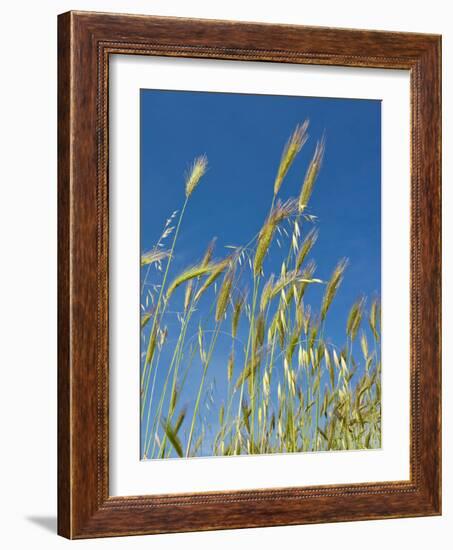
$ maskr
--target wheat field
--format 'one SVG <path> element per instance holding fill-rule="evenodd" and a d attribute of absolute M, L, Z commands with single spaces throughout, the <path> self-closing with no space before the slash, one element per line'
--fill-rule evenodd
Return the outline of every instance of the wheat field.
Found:
<path fill-rule="evenodd" d="M 327 281 L 318 277 L 316 271 L 316 243 L 322 229 L 309 205 L 322 165 L 326 147 L 324 137 L 320 138 L 303 177 L 298 196 L 284 200 L 279 197 L 287 175 L 308 138 L 308 121 L 296 127 L 285 145 L 275 177 L 268 210 L 263 217 L 262 225 L 246 244 L 231 246 L 223 253 L 217 251 L 215 239 L 207 236 L 205 254 L 176 274 L 171 266 L 180 252 L 178 237 L 189 215 L 191 196 L 201 191 L 208 166 L 207 156 L 196 157 L 181 184 L 182 207 L 169 215 L 158 242 L 141 256 L 141 388 L 142 459 L 260 454 L 380 448 L 381 443 L 380 303 L 378 299 L 364 296 L 359 291 L 345 321 L 343 341 L 332 341 L 326 323 L 344 278 L 348 276 L 348 259 L 339 257 Z M 322 289 L 322 298 L 317 307 L 306 301 L 306 292 L 314 285 Z M 271 249 L 279 258 L 278 268 L 267 263 Z M 170 312 L 177 315 L 177 324 L 170 327 L 167 321 Z M 216 391 L 214 380 L 221 381 L 222 392 Z"/>

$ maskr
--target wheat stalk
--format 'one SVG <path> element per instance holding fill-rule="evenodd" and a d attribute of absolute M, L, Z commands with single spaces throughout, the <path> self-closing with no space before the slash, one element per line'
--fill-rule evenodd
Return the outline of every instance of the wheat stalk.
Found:
<path fill-rule="evenodd" d="M 168 301 L 175 290 L 184 283 L 193 279 L 199 277 L 208 273 L 212 272 L 215 266 L 214 264 L 199 264 L 188 268 L 178 275 L 171 283 L 168 287 L 166 294 L 166 300 Z"/>
<path fill-rule="evenodd" d="M 299 211 L 303 212 L 307 206 L 313 191 L 314 184 L 320 169 L 324 154 L 325 146 L 325 142 L 323 138 L 321 141 L 317 143 L 314 155 L 307 171 L 301 190 L 299 197 Z"/>
<path fill-rule="evenodd" d="M 277 201 L 266 221 L 259 234 L 254 261 L 254 272 L 255 276 L 261 273 L 263 262 L 272 241 L 276 229 L 281 222 L 289 217 L 296 212 L 297 207 L 295 200 L 289 200 L 285 202 Z"/>
<path fill-rule="evenodd" d="M 216 308 L 215 319 L 218 323 L 224 317 L 227 306 L 230 299 L 230 295 L 233 282 L 234 274 L 233 270 L 229 270 L 224 277 L 224 279 L 219 291 Z"/>
<path fill-rule="evenodd" d="M 151 250 L 141 256 L 141 267 L 148 265 L 153 263 L 160 262 L 164 259 L 170 256 L 170 252 L 163 250 Z"/>
<path fill-rule="evenodd" d="M 286 144 L 283 151 L 274 185 L 274 197 L 278 194 L 279 190 L 288 171 L 297 155 L 300 151 L 308 138 L 307 134 L 308 120 L 307 120 L 302 124 L 298 125 Z"/>
<path fill-rule="evenodd" d="M 319 311 L 306 304 L 309 284 L 323 282 L 315 277 L 315 262 L 307 259 L 318 239 L 318 229 L 311 229 L 301 241 L 301 221 L 314 219 L 305 214 L 322 161 L 324 152 L 324 139 L 319 142 L 309 166 L 298 199 L 281 202 L 276 198 L 285 177 L 306 139 L 306 123 L 297 127 L 284 149 L 275 181 L 272 205 L 258 236 L 243 247 L 235 247 L 235 253 L 218 261 L 213 260 L 214 241 L 210 242 L 201 262 L 181 271 L 166 287 L 166 279 L 174 254 L 176 238 L 188 200 L 207 170 L 206 157 L 196 158 L 186 178 L 186 201 L 181 211 L 171 249 L 167 252 L 156 247 L 141 258 L 142 267 L 168 259 L 159 295 L 164 297 L 163 305 L 157 300 L 151 312 L 143 307 L 142 322 L 149 341 L 143 364 L 155 363 L 154 380 L 150 397 L 147 383 L 141 388 L 144 401 L 148 405 L 143 456 L 147 458 L 175 456 L 194 456 L 208 452 L 221 455 L 373 448 L 380 446 L 380 305 L 376 298 L 366 313 L 366 298 L 361 298 L 352 305 L 345 326 L 345 342 L 332 342 L 324 334 L 327 316 L 344 277 L 347 261 L 340 260 L 326 285 Z M 207 374 L 215 353 L 216 363 L 224 352 L 224 343 L 216 344 L 220 333 L 231 338 L 229 357 L 225 355 L 223 374 L 228 386 L 224 403 L 213 399 L 213 384 L 207 386 Z M 281 248 L 288 244 L 288 256 L 261 285 L 264 261 L 275 238 Z M 158 405 L 151 408 L 154 385 L 162 349 L 170 344 L 174 345 L 170 364 L 166 368 Z M 201 362 L 201 378 L 195 381 L 196 397 L 189 421 L 183 392 L 185 379 L 193 380 L 196 364 Z M 178 304 L 179 333 L 167 339 L 166 308 L 170 302 Z M 217 431 L 211 435 L 210 420 L 203 412 L 208 404 L 218 421 Z M 220 330 L 231 302 L 231 333 Z M 191 317 L 195 311 L 202 311 L 205 318 L 196 320 L 196 333 L 191 335 Z M 352 344 L 361 328 L 359 360 L 355 355 Z M 210 310 L 198 305 L 202 296 L 212 299 Z M 289 235 L 284 222 L 297 213 L 292 223 L 293 231 Z M 366 330 L 374 336 L 374 351 L 369 349 Z M 243 282 L 253 280 L 253 292 L 249 295 Z M 185 288 L 183 299 L 173 295 L 183 284 Z M 369 327 L 363 327 L 362 320 L 367 313 Z M 241 341 L 242 334 L 248 334 L 247 343 Z M 235 376 L 235 362 L 242 364 Z M 223 279 L 217 290 L 217 281 L 222 275 Z M 152 318 L 153 324 L 148 334 L 148 324 Z M 150 426 L 151 411 L 155 419 Z"/>
<path fill-rule="evenodd" d="M 321 309 L 321 320 L 324 321 L 328 310 L 340 286 L 343 279 L 343 275 L 347 265 L 347 259 L 342 259 L 336 266 L 330 279 L 327 284 L 325 293 L 323 299 Z"/>
<path fill-rule="evenodd" d="M 207 169 L 208 163 L 207 155 L 203 155 L 196 158 L 193 162 L 186 176 L 185 187 L 186 197 L 189 198 L 199 183 L 201 179 L 205 174 Z"/>

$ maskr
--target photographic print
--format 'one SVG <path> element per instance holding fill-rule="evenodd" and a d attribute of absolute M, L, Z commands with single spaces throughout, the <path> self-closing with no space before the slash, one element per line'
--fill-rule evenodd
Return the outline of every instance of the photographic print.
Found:
<path fill-rule="evenodd" d="M 155 459 L 377 449 L 381 447 L 381 343 L 380 332 L 381 258 L 381 101 L 370 100 L 141 89 L 140 100 L 140 350 L 140 407 L 141 459 Z"/>
<path fill-rule="evenodd" d="M 441 515 L 441 39 L 440 35 L 72 11 L 58 17 L 58 534 L 73 539 Z"/>

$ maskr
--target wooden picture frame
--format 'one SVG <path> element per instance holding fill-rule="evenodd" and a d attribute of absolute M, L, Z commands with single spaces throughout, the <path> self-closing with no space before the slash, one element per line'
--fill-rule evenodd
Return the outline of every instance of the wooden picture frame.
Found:
<path fill-rule="evenodd" d="M 68 538 L 81 538 L 251 527 L 436 515 L 441 514 L 441 70 L 441 38 L 436 35 L 339 29 L 80 12 L 70 12 L 58 16 L 58 295 L 58 533 Z M 411 120 L 411 147 L 410 404 L 410 481 L 152 496 L 116 497 L 109 496 L 109 387 L 108 232 L 108 114 L 109 58 L 111 54 L 205 58 L 410 70 Z"/>

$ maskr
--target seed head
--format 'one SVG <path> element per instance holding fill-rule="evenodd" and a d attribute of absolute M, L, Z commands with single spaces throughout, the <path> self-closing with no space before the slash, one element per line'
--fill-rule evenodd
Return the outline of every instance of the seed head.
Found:
<path fill-rule="evenodd" d="M 322 163 L 325 147 L 324 137 L 316 146 L 315 152 L 306 174 L 299 198 L 299 211 L 303 212 L 308 204 L 313 190 L 314 184 Z"/>
<path fill-rule="evenodd" d="M 207 170 L 208 160 L 206 154 L 198 157 L 194 160 L 186 178 L 185 188 L 186 190 L 186 196 L 188 199 L 196 187 Z"/>
<path fill-rule="evenodd" d="M 258 275 L 261 271 L 264 259 L 270 246 L 276 229 L 279 223 L 291 216 L 296 211 L 297 205 L 293 200 L 289 200 L 284 203 L 280 201 L 274 206 L 259 234 L 257 246 L 254 261 L 254 274 Z"/>
<path fill-rule="evenodd" d="M 274 184 L 274 196 L 277 194 L 288 171 L 295 158 L 300 151 L 307 139 L 308 119 L 303 124 L 299 124 L 296 128 L 286 144 L 282 154 L 278 171 Z"/>

